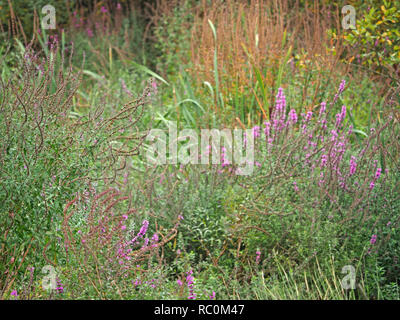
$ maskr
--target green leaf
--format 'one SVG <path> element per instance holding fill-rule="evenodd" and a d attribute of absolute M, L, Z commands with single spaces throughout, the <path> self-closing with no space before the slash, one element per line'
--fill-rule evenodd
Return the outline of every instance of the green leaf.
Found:
<path fill-rule="evenodd" d="M 143 71 L 148 74 L 159 80 L 168 86 L 170 85 L 166 80 L 159 75 L 154 72 L 145 66 L 139 64 L 133 61 L 131 61 L 131 64 L 136 68 L 139 70 Z"/>

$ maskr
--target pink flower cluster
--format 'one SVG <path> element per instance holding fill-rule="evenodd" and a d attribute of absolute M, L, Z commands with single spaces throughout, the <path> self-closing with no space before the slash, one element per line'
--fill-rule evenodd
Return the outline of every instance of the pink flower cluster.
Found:
<path fill-rule="evenodd" d="M 194 293 L 194 282 L 193 271 L 191 270 L 187 272 L 186 280 L 189 291 L 189 294 L 188 299 L 196 299 L 196 293 Z"/>
<path fill-rule="evenodd" d="M 276 97 L 276 102 L 274 111 L 273 111 L 271 119 L 272 119 L 273 128 L 278 131 L 280 131 L 284 129 L 285 125 L 284 121 L 286 117 L 286 98 L 283 92 L 283 88 L 278 88 L 278 93 Z"/>
<path fill-rule="evenodd" d="M 259 264 L 261 255 L 261 251 L 257 250 L 256 253 L 256 263 Z"/>
<path fill-rule="evenodd" d="M 311 172 L 318 168 L 319 179 L 318 186 L 323 188 L 326 181 L 334 176 L 340 188 L 348 191 L 350 186 L 349 177 L 355 177 L 361 160 L 366 149 L 362 150 L 358 155 L 350 155 L 350 159 L 347 166 L 343 162 L 349 149 L 350 141 L 350 137 L 353 133 L 353 127 L 345 122 L 346 118 L 351 111 L 344 104 L 336 115 L 330 131 L 327 131 L 327 102 L 321 102 L 319 113 L 314 127 L 309 124 L 314 116 L 312 110 L 301 114 L 300 134 L 307 139 L 307 144 L 303 145 L 300 153 L 296 155 L 296 159 L 302 160 L 303 166 L 311 168 Z M 271 116 L 271 120 L 264 123 L 264 132 L 267 143 L 267 152 L 280 147 L 279 141 L 283 140 L 290 134 L 297 135 L 295 125 L 299 123 L 296 111 L 292 108 L 285 118 L 286 102 L 282 88 L 280 88 L 277 95 L 275 109 Z M 368 184 L 370 189 L 374 189 L 376 182 L 381 176 L 383 172 L 381 168 L 377 168 L 374 176 Z M 340 85 L 337 96 L 343 92 L 346 84 L 344 79 Z M 300 189 L 294 181 L 293 186 L 296 192 Z M 354 185 L 361 182 L 354 181 Z M 371 134 L 376 129 L 372 129 Z M 347 170 L 342 170 L 345 166 Z"/>
<path fill-rule="evenodd" d="M 139 239 L 143 239 L 142 249 L 148 247 L 150 241 L 149 238 L 145 237 L 148 229 L 149 223 L 147 220 L 143 220 L 142 225 L 139 231 L 132 240 L 126 242 L 122 240 L 117 246 L 117 255 L 118 261 L 120 265 L 124 265 L 126 260 L 131 260 L 130 254 L 133 250 L 133 246 L 137 245 L 139 243 Z M 153 247 L 158 245 L 159 238 L 157 232 L 152 236 L 150 245 Z M 126 231 L 126 226 L 122 224 L 121 229 Z M 129 217 L 127 215 L 123 215 L 123 220 L 125 220 Z"/>
<path fill-rule="evenodd" d="M 377 169 L 375 173 L 375 177 L 374 175 L 373 181 L 370 182 L 370 189 L 372 190 L 375 186 L 376 181 L 378 180 L 381 175 L 382 171 L 382 169 L 381 168 L 377 168 Z"/>
<path fill-rule="evenodd" d="M 343 79 L 340 84 L 339 87 L 338 91 L 335 95 L 335 96 L 333 100 L 333 104 L 335 103 L 342 92 L 344 91 L 345 87 L 346 81 Z"/>

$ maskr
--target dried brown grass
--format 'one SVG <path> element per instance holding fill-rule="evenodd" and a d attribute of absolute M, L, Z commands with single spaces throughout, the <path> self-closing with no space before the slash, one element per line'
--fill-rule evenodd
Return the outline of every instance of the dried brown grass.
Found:
<path fill-rule="evenodd" d="M 241 1 L 214 1 L 211 6 L 204 0 L 201 8 L 197 10 L 192 34 L 191 47 L 191 61 L 195 67 L 193 73 L 201 76 L 199 80 L 214 83 L 213 57 L 215 44 L 208 20 L 212 21 L 216 27 L 218 60 L 218 71 L 223 81 L 237 79 L 241 86 L 253 86 L 254 79 L 250 71 L 248 54 L 251 58 L 251 63 L 260 70 L 268 69 L 264 79 L 267 86 L 274 86 L 275 77 L 274 73 L 290 47 L 295 48 L 297 52 L 305 51 L 307 57 L 314 59 L 314 63 L 317 68 L 322 67 L 332 70 L 336 68 L 340 56 L 341 48 L 336 47 L 338 55 L 332 55 L 328 49 L 333 45 L 326 32 L 327 29 L 334 26 L 340 22 L 338 8 L 332 13 L 327 5 L 320 6 L 318 2 L 306 2 L 303 9 L 297 2 L 287 1 L 265 1 L 261 0 Z"/>

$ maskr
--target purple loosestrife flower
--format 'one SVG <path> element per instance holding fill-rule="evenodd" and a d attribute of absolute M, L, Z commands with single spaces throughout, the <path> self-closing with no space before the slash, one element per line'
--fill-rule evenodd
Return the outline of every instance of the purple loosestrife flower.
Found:
<path fill-rule="evenodd" d="M 344 80 L 342 80 L 339 87 L 339 94 L 343 92 L 345 87 L 346 81 Z"/>
<path fill-rule="evenodd" d="M 63 293 L 64 292 L 64 288 L 63 285 L 60 280 L 57 280 L 57 287 L 56 289 L 59 294 Z"/>
<path fill-rule="evenodd" d="M 256 263 L 258 264 L 260 260 L 261 253 L 258 249 L 256 252 Z"/>
<path fill-rule="evenodd" d="M 14 290 L 11 292 L 11 296 L 17 297 L 18 295 L 16 290 Z"/>
<path fill-rule="evenodd" d="M 106 13 L 108 11 L 106 7 L 102 6 L 101 9 L 101 11 L 102 13 Z"/>
<path fill-rule="evenodd" d="M 188 286 L 189 292 L 188 300 L 189 299 L 196 299 L 196 294 L 194 292 L 194 277 L 192 276 L 193 272 L 192 270 L 191 270 L 187 272 L 187 274 L 186 281 Z"/>
<path fill-rule="evenodd" d="M 293 183 L 295 191 L 298 192 L 299 190 L 299 189 L 295 180 Z"/>
<path fill-rule="evenodd" d="M 150 223 L 146 220 L 143 220 L 141 229 L 140 229 L 139 233 L 141 236 L 145 236 L 144 235 L 147 231 L 149 224 Z"/>
<path fill-rule="evenodd" d="M 357 159 L 353 156 L 351 156 L 350 163 L 350 176 L 354 174 L 356 172 L 357 164 L 355 160 Z"/>
<path fill-rule="evenodd" d="M 230 163 L 229 162 L 227 159 L 223 158 L 222 160 L 222 164 L 221 165 L 223 168 L 227 166 L 229 166 Z M 221 174 L 223 171 L 220 171 Z"/>
<path fill-rule="evenodd" d="M 306 115 L 306 122 L 309 122 L 311 119 L 313 114 L 312 111 L 308 111 Z"/>
<path fill-rule="evenodd" d="M 381 175 L 382 169 L 381 168 L 377 168 L 376 175 L 375 173 L 375 178 L 378 179 Z"/>
<path fill-rule="evenodd" d="M 327 155 L 322 155 L 321 158 L 321 167 L 325 167 L 327 163 L 328 157 Z"/>
<path fill-rule="evenodd" d="M 152 241 L 154 242 L 158 242 L 159 240 L 158 234 L 156 232 L 152 237 Z"/>
<path fill-rule="evenodd" d="M 351 125 L 350 124 L 349 129 L 347 133 L 349 136 L 353 133 L 353 126 Z"/>
<path fill-rule="evenodd" d="M 212 154 L 211 153 L 211 149 L 212 151 L 211 145 L 208 145 L 206 148 L 205 154 L 208 155 Z"/>
<path fill-rule="evenodd" d="M 93 31 L 89 28 L 85 31 L 87 31 L 87 34 L 89 38 L 92 38 L 94 35 Z"/>
<path fill-rule="evenodd" d="M 373 189 L 375 185 L 373 181 L 370 183 L 370 189 L 372 190 Z"/>
<path fill-rule="evenodd" d="M 132 244 L 136 244 L 138 239 L 143 237 L 146 233 L 148 228 L 149 222 L 147 220 L 143 220 L 141 229 L 140 230 L 136 236 L 128 243 Z"/>
<path fill-rule="evenodd" d="M 273 139 L 270 137 L 271 133 L 271 123 L 269 122 L 264 122 L 265 127 L 264 129 L 264 133 L 266 137 L 267 142 L 270 144 L 272 143 Z"/>
<path fill-rule="evenodd" d="M 304 134 L 306 132 L 307 124 L 311 119 L 313 114 L 312 111 L 308 111 L 306 115 L 305 116 L 304 122 L 302 127 L 303 131 Z M 304 114 L 300 114 L 303 116 L 304 118 Z"/>
<path fill-rule="evenodd" d="M 331 141 L 335 141 L 338 136 L 338 134 L 336 130 L 331 130 L 331 136 L 332 134 L 331 139 Z"/>
<path fill-rule="evenodd" d="M 252 130 L 253 136 L 255 140 L 257 138 L 260 137 L 260 126 L 254 126 Z"/>
<path fill-rule="evenodd" d="M 322 126 L 320 127 L 324 130 L 328 129 L 327 128 L 327 120 L 325 119 L 324 118 L 321 122 Z M 322 135 L 321 135 L 321 142 L 325 141 L 324 140 L 324 136 Z"/>
<path fill-rule="evenodd" d="M 295 109 L 291 109 L 289 113 L 289 117 L 291 124 L 296 124 L 298 119 L 297 114 Z"/>
<path fill-rule="evenodd" d="M 286 116 L 286 99 L 282 88 L 279 88 L 278 91 L 276 98 L 275 109 L 273 113 L 271 119 L 272 117 L 273 128 L 277 130 L 277 131 L 281 131 L 284 127 L 284 120 Z"/>
<path fill-rule="evenodd" d="M 335 95 L 333 102 L 334 103 L 336 102 L 340 94 L 344 91 L 346 82 L 345 80 L 342 80 L 339 86 L 338 92 Z"/>
<path fill-rule="evenodd" d="M 222 167 L 228 166 L 230 164 L 227 158 L 226 157 L 226 149 L 227 148 L 223 147 L 221 149 L 221 155 Z"/>
<path fill-rule="evenodd" d="M 319 115 L 321 116 L 324 112 L 325 114 L 326 108 L 326 102 L 321 102 L 321 105 Z"/>
<path fill-rule="evenodd" d="M 276 111 L 280 112 L 284 111 L 284 110 L 286 106 L 286 100 L 284 95 L 283 90 L 284 89 L 280 88 L 278 89 L 278 93 L 276 97 Z"/>
<path fill-rule="evenodd" d="M 159 238 L 157 233 L 154 233 L 154 234 L 151 239 L 152 241 L 151 240 L 152 247 L 156 247 L 157 245 L 158 240 L 159 242 Z"/>
<path fill-rule="evenodd" d="M 322 171 L 320 174 L 320 179 L 318 185 L 321 186 L 322 186 L 325 180 L 322 178 L 324 178 L 324 174 Z"/>
<path fill-rule="evenodd" d="M 341 114 L 342 120 L 346 117 L 347 109 L 345 105 L 343 105 L 341 110 Z"/>
<path fill-rule="evenodd" d="M 183 284 L 183 282 L 179 279 L 177 279 L 177 284 L 180 286 L 184 285 Z"/>
<path fill-rule="evenodd" d="M 152 83 L 152 87 L 155 92 L 156 94 L 157 92 L 157 84 L 154 80 Z"/>
<path fill-rule="evenodd" d="M 336 122 L 335 126 L 339 129 L 341 127 L 346 115 L 346 106 L 343 105 L 342 108 L 341 112 L 337 114 L 336 115 Z"/>
<path fill-rule="evenodd" d="M 377 239 L 377 235 L 373 234 L 370 240 L 370 242 L 373 246 L 375 244 Z"/>
<path fill-rule="evenodd" d="M 215 299 L 216 295 L 215 291 L 214 290 L 211 296 L 210 294 L 210 299 L 213 300 Z"/>

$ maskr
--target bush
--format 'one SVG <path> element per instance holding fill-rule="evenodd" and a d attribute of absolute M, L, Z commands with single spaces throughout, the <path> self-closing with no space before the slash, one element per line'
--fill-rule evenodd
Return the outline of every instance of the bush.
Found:
<path fill-rule="evenodd" d="M 68 70 L 63 70 L 64 58 L 57 60 L 58 45 L 55 45 L 47 58 L 34 53 L 28 46 L 20 65 L 21 76 L 17 73 L 6 82 L 1 81 L 0 131 L 3 141 L 0 157 L 1 169 L 0 178 L 2 182 L 0 191 L 1 215 L 1 234 L 4 234 L 2 251 L 9 254 L 1 257 L 6 261 L 11 260 L 12 251 L 19 250 L 26 252 L 27 248 L 33 247 L 23 260 L 24 264 L 40 262 L 40 254 L 45 245 L 51 243 L 50 248 L 56 252 L 56 246 L 53 242 L 58 235 L 64 204 L 77 192 L 82 192 L 88 189 L 91 181 L 96 180 L 98 188 L 114 181 L 117 174 L 127 157 L 135 154 L 143 136 L 137 132 L 136 123 L 141 116 L 143 106 L 148 102 L 152 86 L 146 88 L 139 98 L 113 110 L 105 110 L 104 105 L 83 116 L 79 116 L 73 112 L 74 106 L 73 99 L 79 84 L 81 73 L 74 73 L 71 65 Z M 12 264 L 1 263 L 2 276 L 7 269 L 12 270 L 21 262 L 14 259 Z M 1 278 L 1 287 L 7 289 L 10 283 L 9 275 Z"/>
<path fill-rule="evenodd" d="M 392 80 L 398 80 L 399 73 L 400 53 L 400 33 L 399 29 L 400 23 L 400 2 L 396 1 L 379 1 L 371 5 L 363 16 L 357 20 L 355 29 L 343 35 L 346 44 L 352 48 L 353 54 L 348 61 L 354 61 L 369 68 L 373 68 L 379 72 L 392 75 Z"/>
<path fill-rule="evenodd" d="M 260 151 L 256 157 L 259 168 L 254 176 L 243 182 L 244 187 L 239 197 L 234 237 L 243 241 L 242 260 L 255 261 L 258 255 L 263 256 L 263 270 L 265 275 L 279 273 L 279 268 L 274 270 L 269 262 L 277 258 L 285 270 L 302 273 L 307 265 L 316 267 L 314 257 L 325 263 L 335 257 L 334 267 L 339 268 L 349 264 L 360 266 L 359 273 L 363 276 L 369 296 L 379 297 L 377 286 L 397 282 L 399 277 L 394 275 L 393 266 L 395 259 L 388 249 L 400 240 L 397 233 L 391 226 L 394 220 L 398 223 L 400 200 L 396 191 L 399 185 L 400 148 L 399 141 L 400 127 L 399 119 L 392 113 L 384 123 L 372 129 L 367 138 L 357 143 L 358 132 L 354 132 L 350 121 L 344 121 L 351 116 L 351 111 L 345 107 L 333 117 L 331 104 L 321 103 L 318 113 L 308 112 L 298 119 L 293 108 L 286 117 L 286 99 L 280 89 L 272 120 L 265 123 L 265 134 L 258 138 Z M 383 278 L 372 277 L 377 267 L 383 269 Z M 242 276 L 247 277 L 251 274 L 245 269 Z M 320 266 L 328 272 L 330 265 Z"/>

